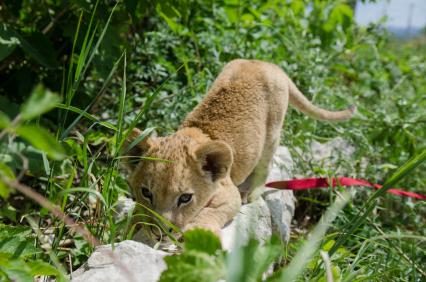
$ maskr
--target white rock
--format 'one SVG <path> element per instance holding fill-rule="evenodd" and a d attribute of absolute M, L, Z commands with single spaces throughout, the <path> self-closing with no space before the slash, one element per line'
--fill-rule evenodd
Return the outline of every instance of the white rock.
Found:
<path fill-rule="evenodd" d="M 281 146 L 279 146 L 276 151 L 272 159 L 270 171 L 268 175 L 267 182 L 281 180 L 285 180 L 291 178 L 290 175 L 292 175 L 293 165 L 293 161 L 289 151 L 287 147 Z"/>
<path fill-rule="evenodd" d="M 139 281 L 144 282 L 157 281 L 161 273 L 166 267 L 163 258 L 168 254 L 162 251 L 155 250 L 150 247 L 138 242 L 128 240 L 116 244 L 113 252 L 114 257 L 111 256 L 111 245 L 97 247 L 87 262 L 76 271 L 72 273 L 71 281 L 75 282 L 98 281 Z"/>
<path fill-rule="evenodd" d="M 221 235 L 222 245 L 225 250 L 229 250 L 238 245 L 244 245 L 250 238 L 254 238 L 262 242 L 269 238 L 272 234 L 272 230 L 271 215 L 267 205 L 263 198 L 260 198 L 249 204 L 244 205 L 234 220 L 229 225 L 222 229 Z"/>
<path fill-rule="evenodd" d="M 266 191 L 262 194 L 269 208 L 271 214 L 272 226 L 272 233 L 279 236 L 284 241 L 288 241 L 290 237 L 290 225 L 295 209 L 295 200 L 292 190 L 281 190 L 266 188 Z M 287 180 L 291 178 L 293 166 L 293 161 L 287 147 L 279 146 L 273 157 L 271 170 L 268 176 L 267 182 L 283 180 Z"/>
<path fill-rule="evenodd" d="M 295 209 L 295 199 L 293 195 L 292 191 L 282 190 L 267 188 L 267 191 L 263 195 L 268 207 L 271 217 L 272 229 L 272 233 L 280 237 L 284 241 L 288 241 L 290 237 L 290 227 L 291 221 L 293 217 Z"/>
<path fill-rule="evenodd" d="M 132 212 L 135 207 L 135 202 L 131 199 L 124 196 L 119 196 L 115 207 L 114 219 L 117 221 L 124 219 L 130 212 Z"/>

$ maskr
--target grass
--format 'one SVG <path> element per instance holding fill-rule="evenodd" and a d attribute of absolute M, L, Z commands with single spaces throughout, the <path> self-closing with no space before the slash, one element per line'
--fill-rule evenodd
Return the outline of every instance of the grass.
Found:
<path fill-rule="evenodd" d="M 114 243 L 130 238 L 134 230 L 130 217 L 116 219 L 118 196 L 130 196 L 121 162 L 127 161 L 124 140 L 135 126 L 144 128 L 143 139 L 155 128 L 161 135 L 172 131 L 183 117 L 200 99 L 224 63 L 235 57 L 254 57 L 276 62 L 286 70 L 309 98 L 330 108 L 344 107 L 348 103 L 356 103 L 360 113 L 349 123 L 326 124 L 313 121 L 293 111 L 289 112 L 283 134 L 283 143 L 289 147 L 295 160 L 293 175 L 335 177 L 336 172 L 369 179 L 373 182 L 384 182 L 384 188 L 373 193 L 351 189 L 352 199 L 341 202 L 342 190 L 305 192 L 295 195 L 299 198 L 294 227 L 304 232 L 294 232 L 288 245 L 271 238 L 264 246 L 251 242 L 229 257 L 217 246 L 204 246 L 201 242 L 217 242 L 208 234 L 188 235 L 183 254 L 169 261 L 170 272 L 161 277 L 164 282 L 179 278 L 179 267 L 182 263 L 203 277 L 202 266 L 187 263 L 192 258 L 210 258 L 217 273 L 205 279 L 226 278 L 230 281 L 257 281 L 273 262 L 276 269 L 270 281 L 286 281 L 290 276 L 300 281 L 423 281 L 426 277 L 423 267 L 426 261 L 426 211 L 424 202 L 384 195 L 385 190 L 397 184 L 411 190 L 421 191 L 426 185 L 424 168 L 425 152 L 424 113 L 419 110 L 425 106 L 426 70 L 424 63 L 424 38 L 403 44 L 387 41 L 385 33 L 374 27 L 368 32 L 354 26 L 347 30 L 342 22 L 335 33 L 316 34 L 302 22 L 312 25 L 327 19 L 320 17 L 324 7 L 313 6 L 317 18 L 310 18 L 299 13 L 295 3 L 273 12 L 257 2 L 256 9 L 267 19 L 261 24 L 251 24 L 248 16 L 242 22 L 233 22 L 233 6 L 225 11 L 220 7 L 201 6 L 191 25 L 168 18 L 166 23 L 176 25 L 171 31 L 164 22 L 153 17 L 156 28 L 133 38 L 134 48 L 121 51 L 104 77 L 99 76 L 95 63 L 110 29 L 114 27 L 114 17 L 122 11 L 119 4 L 112 6 L 103 26 L 96 20 L 97 10 L 104 7 L 97 1 L 90 14 L 79 11 L 69 62 L 63 72 L 62 101 L 44 87 L 35 88 L 32 97 L 14 118 L 0 112 L 0 177 L 0 243 L 0 261 L 10 261 L 7 267 L 0 266 L 0 278 L 32 281 L 33 275 L 51 275 L 63 280 L 65 272 L 74 270 L 85 262 L 96 244 Z M 323 142 L 341 135 L 357 148 L 352 156 L 332 155 L 327 163 L 312 157 L 310 143 L 314 140 Z M 90 100 L 82 107 L 77 106 L 85 92 L 90 92 Z M 335 41 L 336 45 L 322 46 L 318 41 L 321 36 L 328 41 Z M 262 254 L 258 268 L 254 268 L 253 253 Z M 46 130 L 33 131 L 41 126 L 57 132 L 55 137 Z M 45 272 L 37 272 L 35 265 L 45 263 Z M 29 201 L 11 187 L 37 201 Z M 15 254 L 19 245 L 23 250 L 19 256 Z M 238 264 L 242 273 L 232 269 Z M 36 114 L 28 113 L 28 109 L 36 110 Z M 274 19 L 274 26 L 266 20 Z M 302 40 L 299 34 L 307 34 Z M 83 24 L 86 17 L 89 24 Z"/>

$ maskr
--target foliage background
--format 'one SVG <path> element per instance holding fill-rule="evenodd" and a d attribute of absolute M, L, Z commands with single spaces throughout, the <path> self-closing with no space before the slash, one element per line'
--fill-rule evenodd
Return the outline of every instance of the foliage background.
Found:
<path fill-rule="evenodd" d="M 125 178 L 120 168 L 119 147 L 124 129 L 136 125 L 142 129 L 154 127 L 160 136 L 173 132 L 187 113 L 199 102 L 225 63 L 235 58 L 252 58 L 274 62 L 284 69 L 307 97 L 322 107 L 333 109 L 345 108 L 350 103 L 358 106 L 357 116 L 349 122 L 334 124 L 316 122 L 291 109 L 286 119 L 282 143 L 290 148 L 296 164 L 292 173 L 296 176 L 332 176 L 336 173 L 365 178 L 377 183 L 388 179 L 396 168 L 425 149 L 426 93 L 426 43 L 425 35 L 405 43 L 391 37 L 378 23 L 363 28 L 354 23 L 354 1 L 289 1 L 267 0 L 251 1 L 239 0 L 209 1 L 193 0 L 141 1 L 127 0 L 117 4 L 113 1 L 52 0 L 38 1 L 2 1 L 0 13 L 0 110 L 5 120 L 12 120 L 25 110 L 20 106 L 34 93 L 57 93 L 62 104 L 55 100 L 55 108 L 42 116 L 19 120 L 16 129 L 7 121 L 2 127 L 11 129 L 1 137 L 0 150 L 3 177 L 10 169 L 15 176 L 25 169 L 21 182 L 35 189 L 77 221 L 86 223 L 91 232 L 104 243 L 122 240 L 131 236 L 125 232 L 129 220 L 115 221 L 114 210 L 118 197 L 129 193 Z M 339 270 L 336 275 L 343 280 L 356 273 L 355 277 L 375 277 L 415 281 L 421 276 L 415 266 L 426 263 L 424 243 L 426 210 L 423 203 L 394 197 L 384 197 L 378 201 L 374 211 L 344 246 L 344 251 L 331 259 Z M 78 235 L 70 231 L 43 208 L 15 193 L 3 192 L 0 213 L 2 224 L 1 240 L 8 240 L 14 232 L 22 232 L 21 240 L 10 244 L 10 248 L 23 241 L 32 251 L 15 257 L 17 262 L 27 264 L 26 274 L 33 275 L 29 262 L 54 261 L 53 256 L 65 267 L 78 267 L 90 255 L 91 247 Z M 325 192 L 308 192 L 299 195 L 299 211 L 295 218 L 295 226 L 305 230 L 315 223 L 328 205 L 334 201 L 336 194 Z M 312 141 L 326 142 L 339 135 L 356 148 L 352 158 L 334 154 L 328 162 L 314 160 L 310 145 Z M 382 241 L 392 252 L 387 252 L 373 244 L 367 245 L 366 258 L 351 269 L 346 268 L 360 250 L 361 241 L 384 234 L 400 233 L 421 236 L 422 240 Z M 336 221 L 323 246 L 329 246 L 344 225 L 352 221 L 368 197 L 368 192 L 360 191 Z M 425 192 L 426 172 L 424 163 L 400 184 L 409 190 Z M 48 129 L 52 138 L 42 136 L 38 143 L 34 138 L 26 138 L 19 126 L 36 125 Z M 286 264 L 296 252 L 305 236 L 296 232 L 281 263 Z M 51 157 L 55 154 L 42 141 L 52 139 L 64 148 L 66 157 Z M 323 276 L 324 272 L 312 271 L 305 272 L 305 280 Z M 0 266 L 0 276 L 13 278 L 15 274 Z M 410 260 L 402 265 L 400 250 L 408 254 Z M 12 255 L 0 247 L 0 259 Z M 22 156 L 30 161 L 26 168 Z"/>

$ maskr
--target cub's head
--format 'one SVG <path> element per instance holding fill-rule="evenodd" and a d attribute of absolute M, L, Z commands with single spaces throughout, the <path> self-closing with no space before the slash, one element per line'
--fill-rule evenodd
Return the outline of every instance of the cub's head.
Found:
<path fill-rule="evenodd" d="M 230 146 L 220 141 L 212 141 L 200 132 L 196 134 L 189 129 L 183 129 L 170 136 L 157 138 L 146 138 L 129 150 L 126 155 L 141 158 L 129 166 L 130 174 L 128 180 L 138 203 L 155 211 L 178 227 L 183 228 L 194 219 L 201 209 L 207 205 L 219 187 L 229 175 L 233 159 Z M 140 131 L 134 129 L 126 143 L 131 144 L 140 135 Z"/>

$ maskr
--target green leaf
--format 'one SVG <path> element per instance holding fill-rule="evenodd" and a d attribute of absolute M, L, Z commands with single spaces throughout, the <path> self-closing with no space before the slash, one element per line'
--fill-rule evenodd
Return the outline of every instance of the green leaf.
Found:
<path fill-rule="evenodd" d="M 9 118 L 4 112 L 0 111 L 0 129 L 3 129 L 9 126 L 10 124 L 10 120 Z"/>
<path fill-rule="evenodd" d="M 24 238 L 30 234 L 31 234 L 32 231 L 31 228 L 27 227 L 19 227 L 11 226 L 0 223 L 0 240 L 4 239 L 5 238 L 16 237 L 20 237 Z"/>
<path fill-rule="evenodd" d="M 0 253 L 10 254 L 9 255 L 14 258 L 24 258 L 41 252 L 42 251 L 34 246 L 34 238 L 30 235 L 32 231 L 29 227 L 16 227 L 0 224 Z"/>
<path fill-rule="evenodd" d="M 203 229 L 196 229 L 185 232 L 183 235 L 185 244 L 184 245 L 185 251 L 193 250 L 202 252 L 206 253 L 210 255 L 214 255 L 218 250 L 221 250 L 221 243 L 219 239 L 212 231 Z"/>
<path fill-rule="evenodd" d="M 184 254 L 172 256 L 165 258 L 168 268 L 160 277 L 160 281 L 217 281 L 224 277 L 225 269 L 225 259 L 224 254 L 221 250 L 221 244 L 219 239 L 212 231 L 201 229 L 196 229 L 185 232 L 183 236 L 185 241 L 184 250 Z"/>
<path fill-rule="evenodd" d="M 5 164 L 1 162 L 0 163 L 0 175 L 1 177 L 5 177 L 10 179 L 14 179 L 15 177 L 14 173 L 10 167 L 9 167 Z"/>
<path fill-rule="evenodd" d="M 194 282 L 214 282 L 223 279 L 225 271 L 224 260 L 224 256 L 211 256 L 205 253 L 192 250 L 179 255 L 169 256 L 164 258 L 168 268 L 162 273 L 159 281 L 164 282 L 173 282 L 177 281 Z"/>
<path fill-rule="evenodd" d="M 42 252 L 34 246 L 34 242 L 30 240 L 24 238 L 16 237 L 10 237 L 8 238 L 2 239 L 0 242 L 0 252 L 7 253 L 17 258 L 20 257 L 25 257 Z"/>
<path fill-rule="evenodd" d="M 11 281 L 28 282 L 32 282 L 34 281 L 32 275 L 26 271 L 22 270 L 23 269 L 18 266 L 16 266 L 13 268 L 5 266 L 1 267 L 0 266 L 0 270 L 2 270 L 7 276 Z M 14 262 L 18 260 L 15 260 L 11 262 Z M 0 277 L 1 279 L 1 275 Z"/>
<path fill-rule="evenodd" d="M 20 42 L 14 31 L 9 28 L 6 24 L 1 24 L 0 27 L 0 61 L 1 61 L 11 54 L 14 50 L 20 43 Z"/>
<path fill-rule="evenodd" d="M 21 125 L 16 128 L 16 133 L 28 142 L 32 144 L 36 148 L 44 152 L 51 158 L 55 160 L 61 160 L 66 156 L 63 148 L 53 136 L 44 128 L 32 125 Z"/>
<path fill-rule="evenodd" d="M 14 179 L 16 177 L 15 176 L 11 168 L 8 167 L 5 163 L 1 162 L 0 163 L 0 197 L 6 199 L 9 197 L 10 191 L 9 187 L 2 181 L 2 178 Z"/>
<path fill-rule="evenodd" d="M 22 170 L 23 166 L 21 158 L 17 155 L 11 152 L 20 152 L 28 161 L 28 173 L 34 176 L 38 176 L 45 175 L 44 173 L 43 160 L 41 152 L 33 146 L 24 141 L 25 140 L 16 139 L 8 145 L 6 142 L 0 143 L 0 152 L 5 152 L 0 154 L 0 160 L 4 163 L 14 171 Z"/>
<path fill-rule="evenodd" d="M 239 14 L 238 7 L 229 6 L 225 6 L 224 9 L 229 21 L 232 23 L 235 23 L 239 21 Z"/>
<path fill-rule="evenodd" d="M 45 262 L 39 260 L 31 261 L 26 261 L 21 258 L 15 258 L 9 254 L 0 252 L 0 280 L 3 281 L 4 279 L 4 275 L 6 275 L 6 281 L 12 280 L 13 281 L 26 281 L 30 282 L 34 281 L 34 276 L 55 276 L 58 281 L 66 281 L 66 279 L 59 270 Z"/>
<path fill-rule="evenodd" d="M 60 102 L 60 97 L 57 95 L 46 89 L 40 84 L 35 87 L 29 99 L 23 106 L 21 110 L 21 115 L 22 119 L 27 120 L 34 118 L 54 108 L 56 104 Z"/>
<path fill-rule="evenodd" d="M 349 27 L 352 21 L 353 17 L 353 12 L 351 8 L 346 4 L 339 4 L 334 7 L 329 16 L 327 21 L 324 25 L 323 29 L 329 32 L 336 28 L 336 25 L 340 25 L 345 29 Z"/>
<path fill-rule="evenodd" d="M 0 197 L 4 199 L 7 199 L 9 197 L 10 191 L 6 184 L 0 179 Z"/>
<path fill-rule="evenodd" d="M 49 264 L 42 261 L 31 261 L 33 262 L 28 262 L 28 265 L 31 269 L 31 274 L 34 276 L 38 275 L 49 276 L 57 276 L 61 275 L 60 270 L 59 272 L 56 268 Z"/>
<path fill-rule="evenodd" d="M 227 269 L 228 271 L 226 281 L 234 282 L 243 281 L 262 281 L 262 276 L 271 266 L 274 261 L 278 258 L 281 253 L 281 242 L 278 238 L 273 237 L 263 244 L 254 239 L 249 240 L 248 244 L 243 246 L 239 246 L 233 250 L 227 258 Z"/>
<path fill-rule="evenodd" d="M 161 2 L 157 4 L 156 9 L 158 14 L 166 21 L 167 25 L 171 28 L 173 32 L 177 32 L 183 29 L 182 25 L 181 25 L 175 20 L 176 18 L 181 16 L 178 10 L 177 10 L 173 7 L 171 7 L 167 2 L 161 3 Z"/>

